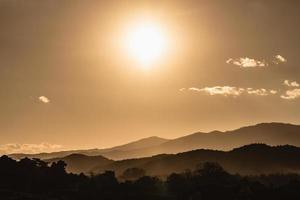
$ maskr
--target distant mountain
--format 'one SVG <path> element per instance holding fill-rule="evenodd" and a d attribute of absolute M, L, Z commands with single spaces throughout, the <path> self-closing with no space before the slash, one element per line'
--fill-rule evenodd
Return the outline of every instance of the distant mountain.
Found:
<path fill-rule="evenodd" d="M 136 151 L 140 149 L 148 148 L 159 145 L 168 141 L 168 139 L 160 138 L 161 137 L 152 136 L 154 137 L 150 137 L 142 139 L 122 145 L 110 148 L 102 149 L 98 149 L 78 150 L 62 151 L 49 153 L 29 154 L 25 154 L 21 153 L 17 154 L 11 154 L 9 155 L 10 157 L 18 160 L 22 158 L 28 157 L 29 158 L 37 158 L 45 160 L 48 159 L 56 158 L 60 158 L 73 154 L 79 154 L 91 156 L 103 155 L 108 157 L 110 158 L 115 156 L 112 155 L 122 155 L 123 152 L 132 151 Z"/>
<path fill-rule="evenodd" d="M 72 154 L 62 158 L 57 158 L 46 160 L 45 161 L 50 163 L 59 161 L 60 160 L 64 161 L 67 165 L 66 169 L 68 172 L 77 173 L 86 173 L 90 172 L 93 168 L 98 167 L 104 166 L 112 163 L 113 161 L 106 158 L 102 156 L 88 156 L 80 154 Z"/>
<path fill-rule="evenodd" d="M 110 148 L 102 150 L 105 152 L 118 151 L 128 151 L 140 149 L 147 148 L 159 145 L 164 143 L 170 140 L 167 139 L 154 136 L 153 136 L 151 137 L 150 137 L 142 139 L 126 144 Z"/>
<path fill-rule="evenodd" d="M 283 145 L 288 144 L 296 146 L 300 146 L 300 125 L 296 125 L 280 123 L 263 123 L 259 124 L 225 132 L 215 131 L 207 133 L 203 133 L 199 132 L 189 135 L 168 141 L 160 145 L 154 147 L 148 148 L 143 149 L 144 152 L 140 151 L 141 156 L 148 154 L 149 155 L 153 155 L 161 153 L 176 153 L 198 149 L 230 150 L 231 149 L 248 144 L 257 143 L 263 143 L 271 145 Z"/>
<path fill-rule="evenodd" d="M 280 123 L 263 123 L 246 127 L 230 131 L 223 132 L 219 131 L 215 131 L 207 133 L 198 132 L 190 135 L 170 140 L 158 145 L 144 148 L 124 151 L 118 151 L 120 150 L 106 152 L 101 155 L 116 160 L 145 157 L 160 154 L 167 153 L 169 154 L 183 152 L 198 149 L 229 150 L 245 145 L 255 143 L 263 143 L 271 145 L 283 145 L 288 144 L 300 147 L 300 126 L 296 125 Z"/>
<path fill-rule="evenodd" d="M 300 125 L 296 125 L 280 123 L 263 123 L 255 125 L 241 128 L 235 130 L 222 132 L 220 131 L 215 131 L 207 133 L 198 132 L 190 135 L 170 140 L 157 137 L 152 137 L 143 139 L 123 145 L 111 148 L 105 149 L 78 150 L 74 151 L 65 151 L 52 153 L 34 154 L 36 155 L 20 154 L 9 155 L 17 160 L 23 157 L 35 157 L 43 159 L 46 159 L 58 157 L 63 157 L 71 154 L 76 153 L 92 156 L 101 155 L 110 159 L 117 160 L 146 157 L 154 155 L 166 153 L 169 154 L 183 152 L 198 149 L 230 150 L 237 147 L 254 143 L 263 143 L 271 145 L 283 145 L 288 144 L 296 146 L 300 146 Z"/>
<path fill-rule="evenodd" d="M 108 170 L 114 170 L 119 177 L 127 168 L 141 168 L 145 170 L 147 175 L 164 176 L 174 172 L 182 172 L 187 169 L 193 170 L 202 163 L 207 162 L 217 162 L 222 165 L 224 169 L 232 173 L 238 173 L 246 175 L 253 174 L 259 174 L 282 173 L 294 172 L 299 173 L 300 171 L 300 148 L 288 145 L 274 147 L 263 144 L 251 144 L 228 151 L 203 150 L 205 149 L 191 151 L 177 154 L 163 154 L 145 158 L 124 160 L 112 162 L 107 165 L 96 166 L 92 171 L 95 173 L 99 173 Z"/>
<path fill-rule="evenodd" d="M 27 157 L 28 158 L 37 158 L 45 160 L 55 158 L 60 158 L 73 154 L 79 154 L 93 156 L 100 155 L 99 151 L 102 151 L 99 149 L 90 149 L 86 150 L 75 150 L 63 151 L 47 153 L 29 154 L 20 153 L 10 154 L 9 153 L 9 157 L 10 157 L 17 160 Z"/>

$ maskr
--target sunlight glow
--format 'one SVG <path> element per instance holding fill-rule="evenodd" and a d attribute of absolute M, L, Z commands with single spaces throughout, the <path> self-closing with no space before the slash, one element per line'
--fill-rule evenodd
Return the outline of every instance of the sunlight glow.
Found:
<path fill-rule="evenodd" d="M 166 51 L 167 45 L 167 39 L 164 33 L 161 28 L 157 24 L 149 23 L 140 23 L 131 27 L 127 34 L 126 40 L 125 42 L 126 48 L 131 57 L 137 61 L 142 68 L 151 68 L 156 61 L 163 56 Z"/>

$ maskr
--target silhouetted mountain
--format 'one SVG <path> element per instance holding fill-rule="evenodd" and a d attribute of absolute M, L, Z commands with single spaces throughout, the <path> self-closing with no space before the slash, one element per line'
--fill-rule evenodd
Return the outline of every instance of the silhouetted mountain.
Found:
<path fill-rule="evenodd" d="M 46 160 L 45 161 L 49 163 L 52 163 L 57 162 L 60 160 L 64 161 L 67 165 L 66 169 L 68 172 L 77 173 L 86 173 L 90 171 L 97 166 L 102 166 L 107 165 L 113 162 L 113 161 L 106 158 L 102 156 L 88 156 L 80 154 L 72 154 L 62 158 L 57 158 Z"/>
<path fill-rule="evenodd" d="M 229 150 L 238 147 L 249 144 L 256 143 L 264 143 L 270 145 L 283 145 L 288 144 L 296 146 L 300 146 L 300 126 L 296 125 L 280 123 L 262 123 L 255 125 L 241 128 L 235 130 L 222 132 L 218 131 L 214 131 L 207 133 L 198 132 L 193 134 L 178 138 L 167 141 L 159 145 L 142 149 L 126 151 L 127 152 L 108 152 L 105 154 L 101 154 L 105 156 L 105 157 L 117 160 L 121 159 L 145 157 L 159 154 L 168 153 L 168 154 L 189 151 L 197 149 Z"/>
<path fill-rule="evenodd" d="M 226 170 L 232 173 L 249 174 L 264 174 L 277 173 L 300 172 L 300 148 L 288 145 L 272 147 L 264 144 L 251 144 L 229 151 L 203 150 L 205 149 L 191 151 L 177 154 L 163 154 L 145 158 L 124 160 L 112 162 L 107 165 L 98 166 L 91 171 L 98 173 L 107 170 L 114 170 L 119 176 L 128 168 L 140 168 L 145 170 L 147 175 L 164 176 L 172 172 L 182 172 L 187 169 L 193 170 L 200 164 L 206 162 L 218 162 Z"/>
<path fill-rule="evenodd" d="M 120 160 L 124 159 L 145 157 L 165 153 L 176 153 L 199 149 L 229 150 L 234 148 L 248 144 L 255 143 L 265 143 L 271 145 L 282 145 L 289 144 L 297 146 L 300 146 L 300 125 L 295 125 L 279 123 L 263 123 L 252 126 L 245 127 L 235 130 L 223 132 L 218 131 L 214 131 L 209 133 L 202 133 L 200 132 L 167 141 L 159 145 L 143 148 L 131 150 L 122 151 L 118 150 L 112 151 L 108 151 L 101 154 L 104 156 L 116 160 Z"/>
<path fill-rule="evenodd" d="M 222 132 L 220 131 L 214 131 L 207 133 L 198 132 L 190 135 L 170 140 L 157 137 L 152 137 L 143 139 L 123 145 L 106 149 L 95 149 L 87 150 L 67 151 L 29 155 L 27 154 L 13 154 L 9 156 L 19 159 L 24 157 L 46 159 L 58 157 L 64 157 L 71 154 L 76 153 L 92 156 L 101 155 L 107 158 L 115 160 L 121 160 L 125 159 L 146 157 L 154 155 L 166 153 L 169 154 L 201 149 L 228 150 L 245 145 L 255 143 L 264 143 L 270 145 L 283 145 L 288 144 L 296 146 L 300 146 L 300 125 L 296 125 L 280 123 L 263 123 L 255 125 L 241 128 L 235 130 Z"/>
<path fill-rule="evenodd" d="M 127 151 L 139 149 L 151 147 L 159 145 L 164 143 L 170 140 L 162 138 L 155 136 L 151 136 L 153 137 L 150 137 L 142 139 L 126 144 L 118 146 L 111 148 L 105 149 L 105 152 L 118 151 Z"/>

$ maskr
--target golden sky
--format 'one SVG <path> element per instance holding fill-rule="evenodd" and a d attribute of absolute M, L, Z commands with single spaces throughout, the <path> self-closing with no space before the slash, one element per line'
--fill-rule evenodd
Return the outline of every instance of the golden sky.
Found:
<path fill-rule="evenodd" d="M 167 138 L 173 138 L 199 131 L 222 130 L 232 129 L 251 124 L 273 121 L 300 123 L 300 96 L 299 39 L 300 31 L 299 16 L 300 2 L 289 0 L 282 1 L 278 0 L 209 0 L 181 1 L 169 0 L 157 1 L 43 0 L 1 0 L 0 5 L 0 107 L 0 151 L 9 144 L 14 148 L 30 148 L 21 144 L 32 144 L 36 150 L 49 151 L 60 149 L 107 147 L 154 135 Z"/>

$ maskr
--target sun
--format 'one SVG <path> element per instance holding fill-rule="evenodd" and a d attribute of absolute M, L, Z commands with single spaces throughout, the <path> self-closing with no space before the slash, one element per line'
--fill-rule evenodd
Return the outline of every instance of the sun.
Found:
<path fill-rule="evenodd" d="M 164 31 L 159 25 L 152 22 L 141 22 L 131 27 L 127 33 L 125 43 L 127 51 L 132 58 L 137 61 L 140 67 L 144 68 L 148 68 L 153 67 L 154 63 L 158 61 L 166 52 L 167 48 L 167 38 Z"/>

